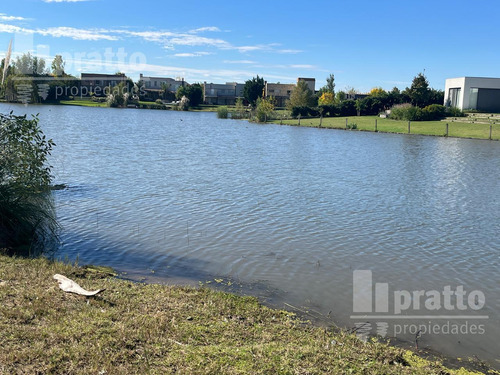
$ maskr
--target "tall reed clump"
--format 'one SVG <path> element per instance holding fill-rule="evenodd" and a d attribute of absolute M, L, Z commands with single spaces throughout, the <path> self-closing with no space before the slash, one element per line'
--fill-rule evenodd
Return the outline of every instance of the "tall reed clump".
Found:
<path fill-rule="evenodd" d="M 51 168 L 47 163 L 47 159 L 55 145 L 51 139 L 47 139 L 38 125 L 38 117 L 28 119 L 26 115 L 22 116 L 16 116 L 11 113 L 7 115 L 0 114 L 0 249 L 5 248 L 14 253 L 22 255 L 37 255 L 52 245 L 56 244 L 58 225 L 56 220 L 50 185 L 52 179 Z"/>

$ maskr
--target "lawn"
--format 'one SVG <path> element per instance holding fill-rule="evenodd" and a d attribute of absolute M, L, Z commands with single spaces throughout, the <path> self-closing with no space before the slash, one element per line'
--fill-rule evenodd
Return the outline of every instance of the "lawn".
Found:
<path fill-rule="evenodd" d="M 62 100 L 61 99 L 60 104 L 67 105 L 84 106 L 89 107 L 107 107 L 107 104 L 105 103 L 94 102 L 94 101 L 86 99 L 77 99 L 73 100 Z"/>
<path fill-rule="evenodd" d="M 470 138 L 489 139 L 490 124 L 458 122 L 450 120 L 440 121 L 432 121 L 410 122 L 410 134 L 416 134 L 442 136 L 446 135 L 446 124 L 449 123 L 448 136 L 453 137 Z M 346 118 L 348 125 L 356 124 L 357 130 L 368 131 L 375 131 L 375 122 L 377 122 L 377 129 L 379 132 L 400 133 L 408 133 L 408 122 L 380 118 L 376 116 L 355 116 L 351 117 L 335 117 L 323 118 L 321 126 L 325 128 L 329 128 L 346 129 Z M 300 126 L 313 127 L 319 127 L 320 123 L 320 118 L 300 119 Z M 494 124 L 492 127 L 492 139 L 496 140 L 500 140 L 500 124 Z M 282 123 L 288 125 L 298 125 L 298 119 L 283 120 Z M 273 123 L 281 123 L 281 120 L 274 120 Z"/>
<path fill-rule="evenodd" d="M 389 346 L 376 340 L 362 342 L 352 335 L 338 329 L 316 327 L 286 311 L 275 310 L 262 306 L 255 298 L 238 296 L 202 287 L 198 288 L 136 283 L 114 277 L 109 270 L 100 268 L 82 268 L 43 259 L 24 259 L 0 255 L 0 340 L 2 347 L 0 354 L 0 374 L 44 373 L 65 374 L 278 374 L 466 374 L 474 373 L 464 369 L 452 370 L 445 368 L 439 360 L 425 360 L 410 351 Z M 107 288 L 100 296 L 87 298 L 61 291 L 52 276 L 56 273 L 63 274 L 89 290 Z"/>

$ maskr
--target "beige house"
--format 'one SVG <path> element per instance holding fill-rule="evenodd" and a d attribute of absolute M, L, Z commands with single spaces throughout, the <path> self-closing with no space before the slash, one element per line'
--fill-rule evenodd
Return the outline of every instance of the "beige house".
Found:
<path fill-rule="evenodd" d="M 302 81 L 306 82 L 307 85 L 310 91 L 314 94 L 315 94 L 315 78 L 305 78 L 299 77 L 297 80 L 297 82 Z"/>
<path fill-rule="evenodd" d="M 265 82 L 264 97 L 274 97 L 276 101 L 276 107 L 282 107 L 286 106 L 286 101 L 290 99 L 290 96 L 293 90 L 296 86 L 296 84 L 291 84 L 271 83 Z M 304 81 L 313 94 L 315 93 L 315 78 L 305 78 L 299 77 L 296 82 Z"/>
<path fill-rule="evenodd" d="M 283 107 L 286 105 L 286 101 L 290 99 L 291 92 L 292 92 L 296 85 L 295 84 L 291 84 L 271 83 L 265 82 L 264 94 L 265 98 L 272 97 L 276 100 L 276 107 Z"/>

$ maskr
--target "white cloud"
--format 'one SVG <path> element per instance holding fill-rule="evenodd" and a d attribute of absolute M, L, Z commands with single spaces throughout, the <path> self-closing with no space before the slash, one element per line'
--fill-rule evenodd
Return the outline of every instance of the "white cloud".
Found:
<path fill-rule="evenodd" d="M 45 36 L 50 36 L 58 38 L 61 37 L 67 37 L 76 40 L 90 40 L 94 41 L 99 40 L 109 40 L 111 41 L 118 40 L 118 37 L 109 34 L 104 30 L 93 30 L 79 29 L 68 27 L 54 27 L 43 29 L 36 29 L 36 30 L 24 28 L 8 24 L 0 23 L 0 33 L 14 33 L 37 34 Z"/>
<path fill-rule="evenodd" d="M 97 41 L 101 40 L 108 41 L 115 41 L 124 38 L 136 37 L 148 42 L 152 42 L 160 44 L 164 49 L 174 49 L 177 47 L 207 47 L 225 50 L 233 50 L 242 53 L 260 52 L 279 53 L 297 53 L 301 50 L 283 49 L 277 49 L 278 43 L 237 46 L 221 38 L 212 38 L 199 35 L 196 33 L 208 31 L 215 32 L 221 30 L 214 26 L 210 26 L 194 29 L 188 32 L 177 32 L 152 30 L 138 31 L 133 31 L 125 29 L 81 29 L 64 26 L 35 29 L 23 28 L 5 23 L 0 23 L 0 33 L 23 33 L 36 34 L 58 38 L 66 37 L 75 40 Z M 175 56 L 182 57 L 204 56 L 207 53 L 183 54 L 179 53 Z M 85 0 L 46 0 L 52 2 L 73 1 L 87 1 Z M 242 60 L 238 63 L 244 63 L 249 64 L 253 62 L 240 62 L 249 60 Z M 2 16 L 9 17 L 0 12 L 0 22 Z"/>
<path fill-rule="evenodd" d="M 52 27 L 45 29 L 39 29 L 35 31 L 39 34 L 44 36 L 61 37 L 67 37 L 76 40 L 108 40 L 113 41 L 119 39 L 115 36 L 111 36 L 104 30 L 94 30 L 78 29 L 70 27 Z"/>
<path fill-rule="evenodd" d="M 35 32 L 34 31 L 29 29 L 23 28 L 17 26 L 6 24 L 0 23 L 0 33 L 25 33 L 32 34 Z"/>
<path fill-rule="evenodd" d="M 294 64 L 290 65 L 291 68 L 300 69 L 316 69 L 317 67 L 313 65 L 307 64 Z"/>
<path fill-rule="evenodd" d="M 207 27 L 203 27 L 195 29 L 189 31 L 189 33 L 209 32 L 221 32 L 221 30 L 217 27 L 213 26 L 209 26 Z"/>
<path fill-rule="evenodd" d="M 216 39 L 203 37 L 195 35 L 183 34 L 179 34 L 173 38 L 169 38 L 167 42 L 173 45 L 194 46 L 210 46 L 222 48 L 228 47 L 229 43 L 221 39 Z"/>
<path fill-rule="evenodd" d="M 276 51 L 276 52 L 282 54 L 296 54 L 304 52 L 302 50 L 292 49 L 281 49 Z"/>
<path fill-rule="evenodd" d="M 14 21 L 27 20 L 23 17 L 10 16 L 3 13 L 0 13 L 0 20 L 3 21 Z"/>
<path fill-rule="evenodd" d="M 197 57 L 210 55 L 213 53 L 207 52 L 197 52 L 193 53 L 179 53 L 173 55 L 176 57 Z"/>

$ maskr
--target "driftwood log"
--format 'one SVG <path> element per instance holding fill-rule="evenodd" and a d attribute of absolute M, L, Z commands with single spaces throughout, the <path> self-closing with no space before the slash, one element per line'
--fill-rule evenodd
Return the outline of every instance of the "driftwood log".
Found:
<path fill-rule="evenodd" d="M 76 294 L 86 296 L 94 296 L 104 291 L 106 289 L 101 289 L 93 291 L 89 291 L 84 289 L 72 280 L 60 274 L 56 274 L 52 277 L 59 282 L 59 287 L 65 292 L 75 293 Z"/>

